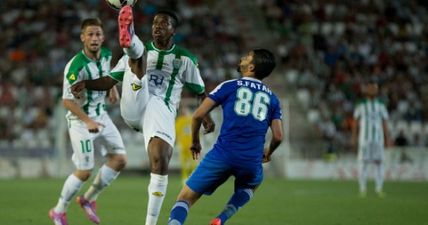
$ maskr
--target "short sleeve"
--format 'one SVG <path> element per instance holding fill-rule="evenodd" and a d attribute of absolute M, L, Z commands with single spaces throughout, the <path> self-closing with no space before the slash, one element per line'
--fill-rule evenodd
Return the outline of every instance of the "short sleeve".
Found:
<path fill-rule="evenodd" d="M 231 81 L 226 81 L 218 85 L 215 89 L 210 92 L 208 96 L 218 104 L 222 104 L 227 98 L 231 91 L 232 93 L 233 89 L 233 82 L 237 80 L 229 80 Z"/>
<path fill-rule="evenodd" d="M 283 112 L 282 114 L 281 104 L 279 100 L 278 101 L 278 97 L 277 99 L 276 97 L 273 105 L 273 109 L 272 120 L 277 119 L 278 119 L 282 120 Z"/>
<path fill-rule="evenodd" d="M 192 91 L 192 92 L 197 94 L 201 94 L 205 92 L 205 85 L 201 76 L 200 72 L 196 58 L 192 59 L 187 57 L 185 57 L 186 61 L 185 64 L 184 79 L 184 83 L 185 87 Z"/>
<path fill-rule="evenodd" d="M 127 55 L 123 55 L 116 65 L 111 71 L 109 75 L 111 78 L 117 81 L 122 82 L 123 80 L 124 73 L 128 64 L 128 57 Z"/>
<path fill-rule="evenodd" d="M 75 71 L 65 70 L 64 74 L 63 89 L 63 93 L 62 98 L 65 99 L 75 99 L 72 93 L 71 92 L 71 86 L 81 80 L 84 80 L 84 73 L 81 71 Z"/>

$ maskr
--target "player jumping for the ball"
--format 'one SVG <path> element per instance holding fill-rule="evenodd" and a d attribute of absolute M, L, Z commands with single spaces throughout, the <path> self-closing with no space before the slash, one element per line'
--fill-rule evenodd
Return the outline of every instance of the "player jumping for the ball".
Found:
<path fill-rule="evenodd" d="M 155 225 L 158 219 L 159 214 L 166 192 L 168 180 L 168 167 L 175 140 L 175 119 L 184 85 L 204 99 L 205 95 L 205 87 L 199 71 L 196 57 L 186 50 L 173 43 L 173 38 L 178 23 L 178 19 L 174 12 L 167 10 L 158 11 L 153 19 L 152 28 L 152 35 L 153 41 L 144 45 L 134 32 L 132 7 L 125 6 L 120 10 L 118 19 L 119 27 L 119 42 L 125 53 L 109 76 L 94 80 L 81 81 L 71 89 L 76 95 L 85 88 L 95 90 L 105 90 L 110 88 L 120 81 L 122 82 L 121 114 L 126 123 L 135 130 L 143 132 L 146 149 L 149 157 L 151 177 L 148 189 L 149 198 L 147 210 L 146 225 Z M 204 118 L 205 132 L 213 132 L 214 124 L 211 118 L 207 114 Z"/>

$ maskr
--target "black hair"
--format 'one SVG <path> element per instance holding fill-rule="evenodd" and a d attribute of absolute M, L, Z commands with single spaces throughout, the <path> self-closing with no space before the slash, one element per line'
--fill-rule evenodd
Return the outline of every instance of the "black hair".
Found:
<path fill-rule="evenodd" d="M 101 26 L 99 27 L 103 28 L 103 25 L 100 19 L 98 18 L 86 18 L 88 19 L 84 19 L 81 25 L 81 32 L 83 32 L 86 27 L 89 26 Z"/>
<path fill-rule="evenodd" d="M 379 80 L 375 77 L 368 77 L 363 80 L 362 84 L 366 86 L 369 85 L 378 85 L 379 87 Z"/>
<path fill-rule="evenodd" d="M 168 17 L 172 18 L 173 23 L 172 25 L 174 28 L 175 30 L 179 25 L 179 19 L 176 13 L 173 11 L 169 9 L 163 8 L 165 9 L 161 9 L 157 11 L 156 15 L 160 14 L 164 14 L 170 16 Z"/>
<path fill-rule="evenodd" d="M 253 52 L 254 53 L 253 58 L 253 63 L 255 67 L 254 71 L 255 75 L 256 78 L 261 80 L 269 76 L 271 72 L 272 72 L 276 65 L 275 58 L 273 54 L 273 53 L 268 50 L 264 49 L 254 49 Z"/>

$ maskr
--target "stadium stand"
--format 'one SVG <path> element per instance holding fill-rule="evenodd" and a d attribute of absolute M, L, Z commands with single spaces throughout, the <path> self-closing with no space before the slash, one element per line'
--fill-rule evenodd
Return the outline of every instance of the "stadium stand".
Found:
<path fill-rule="evenodd" d="M 380 85 L 380 97 L 387 105 L 390 115 L 390 127 L 394 139 L 401 129 L 409 140 L 410 145 L 427 146 L 428 134 L 421 127 L 427 127 L 428 107 L 426 93 L 428 77 L 427 72 L 427 43 L 428 31 L 425 25 L 428 20 L 426 2 L 420 1 L 388 1 L 384 0 L 370 1 L 283 1 L 261 0 L 257 2 L 263 9 L 267 25 L 273 33 L 278 44 L 277 53 L 280 56 L 288 87 L 297 86 L 296 97 L 308 119 L 320 132 L 320 136 L 333 136 L 335 144 L 341 151 L 349 151 L 352 114 L 355 104 L 361 96 L 361 84 L 368 79 L 376 79 Z"/>
<path fill-rule="evenodd" d="M 198 55 L 202 75 L 209 91 L 220 82 L 237 76 L 235 62 L 247 47 L 266 47 L 275 49 L 280 63 L 279 78 L 272 86 L 291 101 L 291 136 L 297 133 L 310 134 L 317 130 L 310 143 L 307 136 L 292 137 L 291 142 L 297 142 L 306 147 L 292 149 L 301 152 L 303 157 L 310 157 L 312 149 L 305 144 L 316 146 L 321 142 L 334 147 L 336 151 L 347 152 L 349 147 L 352 111 L 355 103 L 361 96 L 361 82 L 370 77 L 376 78 L 381 85 L 381 97 L 387 104 L 390 114 L 390 127 L 394 140 L 402 129 L 411 146 L 428 146 L 428 85 L 427 79 L 428 29 L 424 25 L 428 20 L 426 3 L 422 1 L 377 0 L 371 1 L 347 1 L 335 0 L 313 1 L 281 1 L 269 0 L 239 1 L 187 0 L 183 1 L 165 0 L 146 0 L 136 5 L 137 24 L 144 24 L 136 29 L 145 41 L 150 39 L 149 19 L 161 5 L 167 5 L 178 12 L 182 21 L 175 40 Z M 81 19 L 91 16 L 98 16 L 104 22 L 107 46 L 113 49 L 114 62 L 122 53 L 117 43 L 116 11 L 111 9 L 101 0 L 74 1 L 66 0 L 5 0 L 0 3 L 1 21 L 0 50 L 6 54 L 0 60 L 0 158 L 14 158 L 22 156 L 53 156 L 58 143 L 57 122 L 63 118 L 58 109 L 65 63 L 81 46 L 78 41 Z M 119 128 L 127 126 L 120 119 L 118 107 L 111 107 L 111 114 Z M 134 139 L 134 134 L 128 129 L 123 129 L 123 139 Z M 15 167 L 14 161 L 8 160 L 7 167 Z M 64 132 L 63 141 L 69 139 Z"/>
<path fill-rule="evenodd" d="M 40 154 L 45 154 L 54 145 L 55 133 L 55 121 L 54 110 L 60 100 L 64 67 L 68 59 L 81 48 L 79 41 L 81 19 L 95 15 L 103 20 L 106 36 L 106 41 L 105 45 L 114 50 L 114 61 L 121 56 L 122 50 L 118 48 L 116 17 L 117 12 L 109 8 L 102 0 L 80 1 L 70 1 L 64 0 L 56 1 L 34 0 L 12 1 L 8 0 L 0 2 L 0 10 L 2 17 L 0 25 L 3 35 L 0 36 L 0 48 L 6 55 L 0 58 L 0 147 L 2 156 L 10 153 L 28 155 L 27 149 L 39 149 Z M 152 0 L 142 2 L 135 7 L 137 24 L 144 24 L 136 29 L 145 41 L 151 39 L 149 21 L 152 15 L 164 4 L 179 13 L 181 21 L 176 41 L 198 54 L 201 71 L 209 90 L 221 81 L 236 75 L 235 64 L 239 56 L 242 46 L 240 36 L 232 29 L 226 25 L 223 18 L 209 1 L 192 0 L 184 1 L 158 1 Z M 121 126 L 125 126 L 120 118 L 117 106 L 112 113 L 116 116 L 116 120 Z"/>

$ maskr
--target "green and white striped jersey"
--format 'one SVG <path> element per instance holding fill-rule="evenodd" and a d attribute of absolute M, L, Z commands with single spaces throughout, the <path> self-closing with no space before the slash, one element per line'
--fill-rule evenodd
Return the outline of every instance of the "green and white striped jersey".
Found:
<path fill-rule="evenodd" d="M 77 104 L 81 106 L 83 111 L 91 118 L 99 116 L 105 112 L 105 99 L 107 91 L 95 91 L 86 89 L 82 94 L 79 99 L 75 99 L 71 92 L 70 87 L 79 80 L 93 80 L 103 76 L 106 76 L 110 74 L 110 65 L 112 54 L 110 50 L 106 48 L 101 48 L 101 54 L 100 59 L 96 61 L 91 59 L 85 55 L 83 50 L 74 56 L 67 64 L 64 71 L 63 92 L 62 99 L 73 99 Z M 69 119 L 79 119 L 68 110 L 66 117 Z"/>
<path fill-rule="evenodd" d="M 147 53 L 146 74 L 149 84 L 149 94 L 162 98 L 171 111 L 175 111 L 178 107 L 181 98 L 181 94 L 183 87 L 186 87 L 196 94 L 201 94 L 205 92 L 205 86 L 200 74 L 196 57 L 187 50 L 176 45 L 174 45 L 168 50 L 160 50 L 155 47 L 153 42 L 145 43 L 145 50 Z M 112 70 L 110 76 L 114 79 L 121 82 L 123 79 L 124 73 L 127 68 L 129 69 L 128 60 L 128 56 L 124 55 L 119 61 L 117 65 Z"/>
<path fill-rule="evenodd" d="M 384 141 L 383 120 L 388 120 L 388 113 L 384 103 L 377 99 L 369 100 L 371 99 L 366 99 L 358 104 L 354 111 L 354 117 L 359 123 L 359 145 L 363 146 L 369 143 L 374 143 L 379 144 L 382 146 L 384 145 Z"/>

